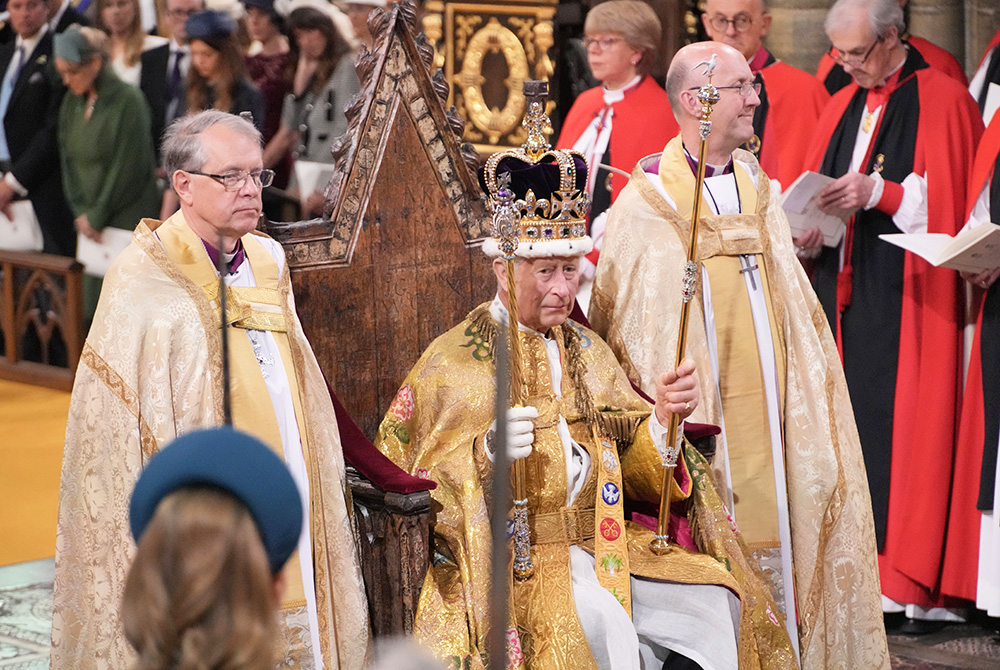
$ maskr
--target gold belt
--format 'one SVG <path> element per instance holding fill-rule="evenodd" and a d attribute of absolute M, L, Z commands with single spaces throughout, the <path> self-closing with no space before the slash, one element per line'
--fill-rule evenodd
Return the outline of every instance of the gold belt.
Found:
<path fill-rule="evenodd" d="M 588 508 L 565 507 L 555 512 L 529 515 L 529 524 L 532 544 L 559 543 L 577 544 L 593 538 L 595 534 L 595 508 Z"/>

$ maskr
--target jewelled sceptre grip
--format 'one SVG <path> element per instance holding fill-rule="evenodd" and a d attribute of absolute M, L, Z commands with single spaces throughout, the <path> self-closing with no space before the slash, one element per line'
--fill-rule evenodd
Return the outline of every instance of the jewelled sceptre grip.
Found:
<path fill-rule="evenodd" d="M 696 67 L 705 66 L 704 73 L 707 77 L 707 83 L 699 88 L 698 99 L 702 106 L 699 124 L 699 152 L 691 227 L 687 254 L 682 281 L 682 305 L 674 369 L 680 366 L 684 358 L 691 301 L 695 294 L 695 288 L 700 265 L 697 249 L 698 231 L 705 173 L 706 144 L 711 131 L 711 115 L 713 107 L 719 100 L 719 90 L 712 84 L 713 72 L 717 61 L 714 54 L 708 62 L 699 63 Z M 665 448 L 660 451 L 663 474 L 657 528 L 649 547 L 654 554 L 663 555 L 671 551 L 671 541 L 668 530 L 670 504 L 674 479 L 674 470 L 677 464 L 681 447 L 679 437 L 680 420 L 677 414 L 671 413 Z"/>

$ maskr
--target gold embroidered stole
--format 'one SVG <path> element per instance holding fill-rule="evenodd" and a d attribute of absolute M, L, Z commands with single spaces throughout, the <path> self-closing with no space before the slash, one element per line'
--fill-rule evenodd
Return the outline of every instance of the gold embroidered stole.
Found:
<path fill-rule="evenodd" d="M 750 302 L 739 256 L 753 253 L 766 301 L 777 368 L 779 399 L 784 397 L 785 364 L 782 332 L 776 323 L 763 251 L 767 198 L 761 198 L 750 176 L 741 164 L 734 162 L 734 171 L 743 213 L 736 215 L 704 215 L 700 221 L 699 252 L 710 281 L 720 375 L 720 391 L 728 448 L 737 522 L 750 550 L 780 547 L 773 459 L 763 377 Z M 661 157 L 659 176 L 666 191 L 674 201 L 686 243 L 693 206 L 695 179 L 683 153 L 683 145 L 679 135 L 668 144 Z"/>
<path fill-rule="evenodd" d="M 290 389 L 305 462 L 310 463 L 305 422 L 281 306 L 280 277 L 277 263 L 266 249 L 249 233 L 242 238 L 244 249 L 255 279 L 256 287 L 227 287 L 227 311 L 229 355 L 234 364 L 230 366 L 231 405 L 234 426 L 262 440 L 284 459 L 284 452 L 276 414 L 246 329 L 269 330 L 277 344 Z M 201 240 L 186 223 L 182 213 L 178 212 L 162 223 L 155 231 L 170 258 L 184 275 L 203 290 L 217 316 L 216 324 L 221 322 L 218 274 Z M 303 607 L 307 604 L 297 550 L 283 569 L 286 586 L 282 609 Z"/>

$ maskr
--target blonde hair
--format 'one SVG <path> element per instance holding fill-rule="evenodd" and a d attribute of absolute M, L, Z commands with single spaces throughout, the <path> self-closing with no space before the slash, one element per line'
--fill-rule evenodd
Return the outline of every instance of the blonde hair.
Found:
<path fill-rule="evenodd" d="M 278 625 L 276 615 L 277 604 L 269 564 L 259 532 L 247 508 L 233 496 L 216 488 L 191 487 L 178 490 L 163 499 L 143 534 L 126 581 L 121 614 L 126 637 L 139 655 L 133 670 L 273 670 L 277 660 Z"/>
<path fill-rule="evenodd" d="M 145 34 L 141 25 L 141 9 L 138 0 L 125 0 L 132 6 L 134 13 L 133 18 L 128 27 L 129 33 L 125 40 L 124 47 L 124 64 L 129 67 L 134 66 L 139 60 L 141 56 L 145 38 Z M 96 26 L 103 31 L 110 37 L 111 33 L 103 19 L 103 12 L 110 0 L 96 0 L 95 12 L 96 16 Z"/>
<path fill-rule="evenodd" d="M 584 30 L 585 34 L 596 33 L 619 33 L 630 47 L 642 52 L 642 57 L 636 68 L 642 73 L 648 72 L 660 44 L 662 32 L 661 22 L 650 5 L 641 0 L 609 0 L 597 5 L 588 12 L 585 22 Z"/>

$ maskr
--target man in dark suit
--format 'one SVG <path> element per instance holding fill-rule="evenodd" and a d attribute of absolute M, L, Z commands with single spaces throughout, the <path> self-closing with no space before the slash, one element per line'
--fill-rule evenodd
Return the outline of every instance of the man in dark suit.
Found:
<path fill-rule="evenodd" d="M 10 22 L 16 39 L 0 44 L 0 72 L 4 76 L 0 85 L 0 116 L 2 120 L 0 136 L 0 167 L 5 174 L 0 183 L 0 209 L 5 209 L 16 197 L 27 198 L 32 202 L 42 230 L 45 252 L 70 256 L 74 255 L 76 238 L 73 227 L 73 217 L 63 195 L 57 144 L 58 111 L 65 89 L 52 64 L 52 35 L 48 28 L 48 9 L 45 0 L 9 0 Z"/>
<path fill-rule="evenodd" d="M 73 24 L 90 25 L 89 20 L 71 4 L 71 0 L 44 0 L 47 4 L 47 23 L 50 31 L 54 34 L 63 32 L 68 26 Z M 9 17 L 0 29 L 0 44 L 5 44 L 14 40 L 16 35 Z"/>
<path fill-rule="evenodd" d="M 75 8 L 70 0 L 48 0 L 48 23 L 50 31 L 54 34 L 63 32 L 68 27 L 73 24 L 90 25 L 90 21 L 79 11 Z"/>

